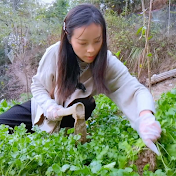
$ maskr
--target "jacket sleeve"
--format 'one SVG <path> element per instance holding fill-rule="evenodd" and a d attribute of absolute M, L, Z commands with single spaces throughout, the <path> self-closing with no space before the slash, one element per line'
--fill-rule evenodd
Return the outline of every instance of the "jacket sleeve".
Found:
<path fill-rule="evenodd" d="M 141 111 L 146 110 L 150 110 L 154 113 L 155 113 L 155 109 L 153 97 L 146 87 L 138 82 L 138 80 L 129 73 L 128 70 L 124 64 L 122 63 L 114 56 L 112 54 L 109 50 L 108 52 L 108 65 L 106 73 L 106 79 L 108 87 L 109 88 L 111 93 L 107 96 L 113 101 L 114 101 L 128 119 L 130 122 L 132 127 L 134 128 L 134 124 L 137 117 L 138 118 Z"/>
<path fill-rule="evenodd" d="M 56 68 L 58 56 L 59 45 L 58 43 L 54 45 L 53 45 L 47 49 L 39 63 L 39 67 L 38 68 L 37 73 L 32 79 L 31 90 L 33 97 L 39 106 L 43 109 L 45 115 L 45 112 L 50 105 L 52 104 L 56 104 L 55 100 L 53 99 L 51 99 L 50 92 L 53 90 L 56 78 Z"/>

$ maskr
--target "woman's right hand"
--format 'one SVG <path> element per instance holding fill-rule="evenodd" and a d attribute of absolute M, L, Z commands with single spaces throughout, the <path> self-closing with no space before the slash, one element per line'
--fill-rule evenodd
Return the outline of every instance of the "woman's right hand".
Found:
<path fill-rule="evenodd" d="M 154 152 L 158 155 L 160 155 L 158 150 L 154 143 L 155 142 L 156 142 L 159 137 L 160 139 L 160 135 L 162 130 L 159 122 L 157 120 L 156 122 L 155 116 L 151 113 L 146 113 L 138 118 L 138 120 L 136 120 L 136 124 L 135 124 L 137 131 L 139 135 L 142 139 L 145 144 Z"/>
<path fill-rule="evenodd" d="M 46 111 L 46 115 L 47 119 L 53 121 L 57 121 L 58 118 L 57 111 L 63 108 L 63 106 L 55 104 L 50 106 L 49 107 Z"/>

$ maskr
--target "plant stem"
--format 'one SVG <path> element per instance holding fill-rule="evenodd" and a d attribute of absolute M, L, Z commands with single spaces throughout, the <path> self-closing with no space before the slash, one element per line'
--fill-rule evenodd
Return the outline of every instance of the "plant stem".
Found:
<path fill-rule="evenodd" d="M 169 0 L 169 10 L 168 23 L 168 31 L 167 32 L 169 37 L 170 29 L 170 6 L 171 0 Z"/>
<path fill-rule="evenodd" d="M 29 165 L 35 158 L 35 156 L 26 164 L 25 164 L 23 168 L 19 171 L 18 176 L 20 176 L 20 174 L 22 171 L 23 169 L 24 171 L 25 167 Z"/>
<path fill-rule="evenodd" d="M 149 52 L 149 45 L 148 41 L 150 29 L 151 19 L 152 14 L 151 16 L 152 6 L 153 0 L 150 0 L 149 16 L 148 25 L 145 38 L 146 42 L 145 43 L 145 47 L 143 51 L 142 63 L 140 64 L 143 66 L 144 65 L 146 53 L 148 54 Z M 150 57 L 147 57 L 148 65 L 148 69 L 149 85 L 149 89 L 151 92 L 151 75 L 150 77 L 151 73 L 150 62 Z M 138 77 L 139 79 L 140 75 L 142 68 L 143 67 L 141 67 L 138 73 Z"/>
<path fill-rule="evenodd" d="M 125 11 L 125 17 L 127 17 L 127 13 L 128 5 L 128 0 L 126 0 Z"/>
<path fill-rule="evenodd" d="M 5 176 L 8 176 L 9 171 L 11 170 L 14 165 L 15 162 L 13 162 L 7 170 Z"/>
<path fill-rule="evenodd" d="M 171 157 L 165 148 L 158 142 L 156 143 L 161 146 L 166 153 L 167 153 L 169 157 Z"/>
<path fill-rule="evenodd" d="M 170 169 L 165 163 L 163 159 L 162 154 L 161 155 L 161 160 L 166 170 L 166 171 Z M 158 145 L 159 145 L 158 141 L 156 144 L 159 151 L 161 153 Z"/>

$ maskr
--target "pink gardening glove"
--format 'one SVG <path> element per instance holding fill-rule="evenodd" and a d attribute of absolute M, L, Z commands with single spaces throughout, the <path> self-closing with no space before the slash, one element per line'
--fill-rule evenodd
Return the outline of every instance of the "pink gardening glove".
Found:
<path fill-rule="evenodd" d="M 154 152 L 158 155 L 159 155 L 159 153 L 156 146 L 155 146 L 154 142 L 156 142 L 159 137 L 160 139 L 160 134 L 162 130 L 159 122 L 155 120 L 155 116 L 151 113 L 147 113 L 138 118 L 135 122 L 135 128 L 137 131 L 139 135 L 142 139 L 143 141 L 146 145 L 148 147 Z"/>
<path fill-rule="evenodd" d="M 46 111 L 46 116 L 48 120 L 54 121 L 58 121 L 59 119 L 58 114 L 57 116 L 57 111 L 63 108 L 63 106 L 55 104 L 50 106 L 49 107 Z"/>

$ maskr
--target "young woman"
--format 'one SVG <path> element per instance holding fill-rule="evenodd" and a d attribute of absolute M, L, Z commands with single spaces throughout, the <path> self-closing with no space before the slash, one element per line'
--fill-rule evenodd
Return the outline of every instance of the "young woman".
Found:
<path fill-rule="evenodd" d="M 70 116 L 63 117 L 61 124 L 56 120 L 57 116 L 57 111 L 62 108 L 66 108 L 77 102 L 81 102 L 85 105 L 86 113 L 86 120 L 90 116 L 95 107 L 93 96 L 100 93 L 103 93 L 113 100 L 128 118 L 132 126 L 138 133 L 148 147 L 158 154 L 157 149 L 153 142 L 155 142 L 160 136 L 161 130 L 159 122 L 156 121 L 154 115 L 155 111 L 153 99 L 149 91 L 142 85 L 138 82 L 136 78 L 131 76 L 126 68 L 111 52 L 107 50 L 106 27 L 105 21 L 102 15 L 98 9 L 92 5 L 88 4 L 82 4 L 72 9 L 67 15 L 64 21 L 61 37 L 61 41 L 49 47 L 40 61 L 37 73 L 33 78 L 31 88 L 33 98 L 24 104 L 15 106 L 5 113 L 0 116 L 0 124 L 6 124 L 11 126 L 20 125 L 21 122 L 26 123 L 28 129 L 30 130 L 32 126 L 37 124 L 41 129 L 51 133 L 59 130 L 59 127 L 74 127 L 74 119 Z"/>

